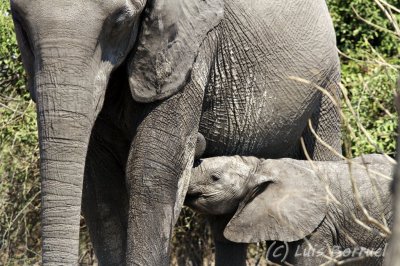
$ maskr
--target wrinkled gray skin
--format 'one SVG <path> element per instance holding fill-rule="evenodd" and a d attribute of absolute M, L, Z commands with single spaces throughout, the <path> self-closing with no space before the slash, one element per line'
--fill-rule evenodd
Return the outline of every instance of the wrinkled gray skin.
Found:
<path fill-rule="evenodd" d="M 11 0 L 11 6 L 23 62 L 28 76 L 28 87 L 37 106 L 41 161 L 43 265 L 77 264 L 78 258 L 79 224 L 81 205 L 100 265 L 169 265 L 170 236 L 184 200 L 193 163 L 196 132 L 202 132 L 209 144 L 204 156 L 233 155 L 248 155 L 270 158 L 288 157 L 301 158 L 299 139 L 303 136 L 312 158 L 316 160 L 330 160 L 335 156 L 314 139 L 305 126 L 310 118 L 316 131 L 324 141 L 340 153 L 340 123 L 337 109 L 313 84 L 320 86 L 337 96 L 337 83 L 340 76 L 334 29 L 324 0 L 257 1 L 239 0 L 117 0 L 53 1 L 37 0 Z M 217 249 L 226 245 L 235 254 L 244 247 L 217 238 Z M 299 82 L 290 77 L 299 77 L 312 83 Z"/>
<path fill-rule="evenodd" d="M 271 159 L 265 160 L 252 157 L 229 156 L 203 159 L 199 165 L 193 168 L 191 179 L 185 203 L 196 210 L 212 216 L 218 220 L 229 217 L 229 221 L 224 229 L 224 236 L 231 241 L 246 243 L 262 241 L 270 241 L 269 260 L 278 263 L 288 262 L 297 265 L 318 265 L 330 261 L 320 254 L 329 255 L 329 250 L 349 250 L 356 251 L 359 246 L 377 252 L 381 251 L 380 256 L 374 257 L 364 257 L 349 261 L 350 265 L 382 265 L 382 255 L 387 239 L 379 234 L 378 228 L 368 221 L 355 197 L 352 188 L 351 175 L 360 197 L 361 203 L 372 217 L 382 224 L 390 226 L 392 222 L 391 197 L 389 186 L 393 165 L 388 159 L 381 155 L 366 155 L 352 160 L 350 165 L 346 161 L 314 162 L 289 159 Z M 228 265 L 224 260 L 230 257 L 217 253 L 216 261 L 223 265 Z M 353 214 L 364 224 L 374 229 L 374 231 L 368 231 L 354 220 Z M 338 260 L 352 259 L 348 257 L 340 257 L 338 252 L 331 256 Z M 310 244 L 316 249 L 315 253 L 310 248 Z M 286 247 L 281 241 L 288 242 Z M 243 260 L 241 265 L 246 265 Z M 288 255 L 284 255 L 287 249 Z"/>

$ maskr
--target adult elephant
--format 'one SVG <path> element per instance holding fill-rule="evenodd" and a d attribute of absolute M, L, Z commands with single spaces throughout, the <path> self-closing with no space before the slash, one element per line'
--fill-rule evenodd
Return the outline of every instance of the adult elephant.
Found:
<path fill-rule="evenodd" d="M 82 200 L 83 211 L 98 258 L 103 265 L 166 265 L 169 261 L 169 239 L 186 193 L 192 165 L 197 130 L 204 135 L 208 143 L 207 156 L 240 154 L 271 158 L 284 157 L 301 157 L 299 139 L 303 135 L 312 158 L 318 160 L 332 159 L 333 155 L 306 130 L 307 121 L 311 118 L 317 134 L 336 151 L 340 151 L 340 120 L 336 106 L 312 84 L 320 86 L 336 95 L 339 69 L 334 29 L 324 0 L 257 1 L 237 0 L 148 0 L 80 1 L 10 0 L 23 61 L 28 75 L 28 86 L 37 105 L 41 160 L 43 265 L 75 264 L 78 259 L 79 221 Z M 243 255 L 244 246 L 229 243 L 217 237 L 217 249 Z M 299 77 L 311 83 L 299 82 L 289 77 Z"/>

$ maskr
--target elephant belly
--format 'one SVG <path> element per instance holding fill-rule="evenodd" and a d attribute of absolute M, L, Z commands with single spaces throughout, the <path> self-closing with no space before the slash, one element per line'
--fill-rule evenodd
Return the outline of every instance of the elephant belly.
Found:
<path fill-rule="evenodd" d="M 273 92 L 266 88 L 262 93 L 242 98 L 232 95 L 226 98 L 211 96 L 207 95 L 203 109 L 199 130 L 205 137 L 207 141 L 207 146 L 205 156 L 239 155 L 254 156 L 266 158 L 293 157 L 297 152 L 299 141 L 307 122 L 316 104 L 311 100 L 304 102 L 283 103 L 282 99 L 277 99 L 281 96 L 273 95 Z"/>
<path fill-rule="evenodd" d="M 299 78 L 324 87 L 332 72 L 338 70 L 338 61 L 335 43 L 335 36 L 326 6 L 325 1 L 304 1 L 300 11 L 296 1 L 257 2 L 258 4 L 250 5 L 248 1 L 228 1 L 226 16 L 216 29 L 212 38 L 218 43 L 214 63 L 211 70 L 209 83 L 206 89 L 199 131 L 205 136 L 207 143 L 206 156 L 229 155 L 249 155 L 272 158 L 277 157 L 292 157 L 298 148 L 299 140 L 312 114 L 318 107 L 321 93 L 312 85 L 300 82 Z M 248 16 L 230 16 L 239 10 L 250 10 Z M 307 16 L 297 17 L 304 12 Z M 255 16 L 259 12 L 265 15 Z"/>

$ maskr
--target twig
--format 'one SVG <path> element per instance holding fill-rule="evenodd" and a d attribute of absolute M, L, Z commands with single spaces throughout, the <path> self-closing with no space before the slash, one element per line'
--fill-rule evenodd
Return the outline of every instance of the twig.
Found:
<path fill-rule="evenodd" d="M 351 7 L 354 13 L 356 14 L 357 18 L 369 25 L 379 30 L 387 33 L 392 34 L 397 38 L 400 39 L 400 36 L 399 36 L 394 32 L 378 25 L 373 23 L 370 21 L 365 19 L 359 15 L 359 14 L 354 7 Z"/>
<path fill-rule="evenodd" d="M 25 114 L 17 110 L 15 110 L 0 102 L 0 106 L 9 110 L 20 115 L 21 115 Z"/>
<path fill-rule="evenodd" d="M 375 2 L 380 8 L 384 13 L 388 19 L 391 23 L 395 30 L 395 34 L 399 37 L 400 37 L 400 29 L 396 21 L 396 20 L 388 10 L 383 6 L 381 1 L 379 0 L 374 0 Z"/>

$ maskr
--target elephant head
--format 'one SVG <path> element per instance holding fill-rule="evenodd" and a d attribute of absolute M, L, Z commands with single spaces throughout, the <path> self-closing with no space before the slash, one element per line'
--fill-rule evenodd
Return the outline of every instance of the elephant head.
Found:
<path fill-rule="evenodd" d="M 89 138 L 94 122 L 102 107 L 110 75 L 117 69 L 125 68 L 131 89 L 132 97 L 137 101 L 146 103 L 164 99 L 179 92 L 186 83 L 204 35 L 218 23 L 222 16 L 222 1 L 180 0 L 165 1 L 161 0 L 121 0 L 105 1 L 97 0 L 77 1 L 11 0 L 11 6 L 17 37 L 28 79 L 28 86 L 33 99 L 37 104 L 41 164 L 43 263 L 56 263 L 75 264 L 78 258 L 79 224 L 83 176 Z"/>
<path fill-rule="evenodd" d="M 322 221 L 328 210 L 327 201 L 323 184 L 314 172 L 285 160 L 263 160 L 252 157 L 231 156 L 233 157 L 215 157 L 203 159 L 199 165 L 192 170 L 191 181 L 186 199 L 186 204 L 194 209 L 210 215 L 222 215 L 231 214 L 231 218 L 224 230 L 224 237 L 232 242 L 249 243 L 270 240 L 285 241 L 289 242 L 299 240 L 312 233 Z"/>

